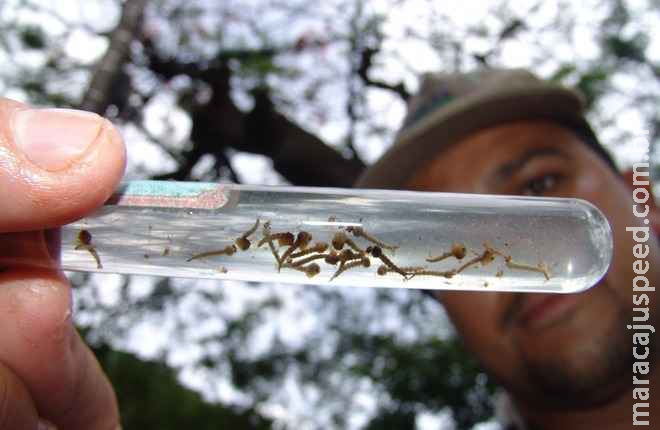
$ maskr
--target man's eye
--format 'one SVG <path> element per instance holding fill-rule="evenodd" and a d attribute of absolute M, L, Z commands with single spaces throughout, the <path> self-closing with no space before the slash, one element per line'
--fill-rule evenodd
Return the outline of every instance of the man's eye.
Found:
<path fill-rule="evenodd" d="M 559 179 L 558 175 L 552 174 L 547 174 L 532 179 L 525 184 L 522 191 L 522 194 L 532 196 L 537 196 L 542 195 L 553 190 L 557 185 Z"/>

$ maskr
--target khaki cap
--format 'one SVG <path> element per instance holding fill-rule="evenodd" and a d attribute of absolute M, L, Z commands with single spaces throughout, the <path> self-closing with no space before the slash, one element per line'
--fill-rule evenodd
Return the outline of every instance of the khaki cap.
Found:
<path fill-rule="evenodd" d="M 400 188 L 413 173 L 431 160 L 443 149 L 476 131 L 511 121 L 541 119 L 554 120 L 577 132 L 585 141 L 615 169 L 615 165 L 610 156 L 600 144 L 583 114 L 584 102 L 582 95 L 576 91 L 551 82 L 542 80 L 528 71 L 520 69 L 486 69 L 466 74 L 427 74 L 423 76 L 419 92 L 409 100 L 406 118 L 391 147 L 377 162 L 365 170 L 355 183 L 355 187 L 391 189 Z"/>

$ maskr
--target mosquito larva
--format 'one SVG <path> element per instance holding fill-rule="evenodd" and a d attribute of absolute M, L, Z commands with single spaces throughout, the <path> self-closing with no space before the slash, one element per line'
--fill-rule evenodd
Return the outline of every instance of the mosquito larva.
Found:
<path fill-rule="evenodd" d="M 355 260 L 361 260 L 367 257 L 363 254 L 357 254 L 349 249 L 344 250 L 338 254 L 337 261 L 339 262 L 339 266 L 335 275 L 332 279 L 340 273 L 344 271 L 344 267 L 346 264 Z M 337 263 L 335 263 L 328 263 L 333 265 Z M 328 258 L 326 258 L 326 262 L 328 262 Z"/>
<path fill-rule="evenodd" d="M 340 260 L 339 255 L 336 251 L 332 250 L 331 250 L 326 256 L 324 261 L 328 264 L 332 265 L 336 265 Z"/>
<path fill-rule="evenodd" d="M 493 261 L 497 252 L 490 247 L 486 247 L 485 251 L 480 255 L 470 260 L 455 270 L 456 275 L 461 272 L 467 268 L 473 265 L 480 263 L 483 265 L 487 264 Z"/>
<path fill-rule="evenodd" d="M 425 271 L 426 267 L 427 266 L 408 266 L 404 267 L 400 267 L 401 271 L 405 272 L 408 274 L 413 274 L 417 272 Z M 389 268 L 385 265 L 384 264 L 379 266 L 377 270 L 377 274 L 382 276 L 395 271 Z"/>
<path fill-rule="evenodd" d="M 347 238 L 345 234 L 337 233 L 336 233 L 333 238 L 331 242 L 332 245 L 335 250 L 342 250 Z"/>
<path fill-rule="evenodd" d="M 456 270 L 441 271 L 419 270 L 420 271 L 409 272 L 410 276 L 409 280 L 416 276 L 434 276 L 447 278 L 451 278 L 456 274 Z"/>
<path fill-rule="evenodd" d="M 498 255 L 499 255 L 505 259 L 505 260 L 509 259 L 510 261 L 511 257 L 511 256 L 491 246 L 486 242 L 483 245 L 486 249 L 491 251 L 493 254 Z"/>
<path fill-rule="evenodd" d="M 339 255 L 339 261 L 344 263 L 353 260 L 355 260 L 363 258 L 364 254 L 355 253 L 349 249 L 346 249 L 337 255 Z"/>
<path fill-rule="evenodd" d="M 452 253 L 450 252 L 446 252 L 442 254 L 441 255 L 427 258 L 426 259 L 427 262 L 438 262 L 446 259 L 452 256 Z"/>
<path fill-rule="evenodd" d="M 240 250 L 244 251 L 250 248 L 251 242 L 245 237 L 241 236 L 235 240 L 235 244 Z"/>
<path fill-rule="evenodd" d="M 282 261 L 279 255 L 271 238 L 270 221 L 268 221 L 263 224 L 262 231 L 264 238 L 262 241 L 265 239 L 277 263 L 278 271 L 282 264 Z M 261 240 L 258 246 L 261 246 Z"/>
<path fill-rule="evenodd" d="M 305 272 L 308 277 L 311 278 L 315 276 L 320 273 L 320 267 L 317 263 L 313 263 L 307 266 Z"/>
<path fill-rule="evenodd" d="M 272 241 L 268 241 L 268 244 L 271 251 L 276 260 L 278 268 L 281 267 L 281 258 L 278 253 Z"/>
<path fill-rule="evenodd" d="M 281 257 L 280 260 L 280 267 L 282 262 L 286 261 L 296 249 L 305 250 L 312 239 L 312 235 L 304 231 L 300 231 L 292 245 L 289 246 L 289 247 Z"/>
<path fill-rule="evenodd" d="M 317 254 L 306 257 L 300 260 L 293 260 L 293 258 L 289 258 L 286 263 L 295 266 L 301 266 L 311 262 L 318 259 L 323 259 L 327 258 L 330 254 Z"/>
<path fill-rule="evenodd" d="M 294 242 L 294 237 L 292 233 L 288 232 L 282 232 L 278 233 L 270 234 L 267 236 L 265 236 L 258 242 L 257 247 L 261 247 L 264 244 L 270 241 L 277 241 L 278 246 L 291 246 Z"/>
<path fill-rule="evenodd" d="M 495 254 L 501 255 L 504 258 L 506 266 L 509 268 L 530 271 L 542 273 L 547 280 L 551 279 L 550 278 L 547 268 L 541 263 L 537 266 L 527 265 L 529 264 L 519 263 L 512 260 L 512 256 L 504 253 L 489 246 L 484 245 L 489 249 Z"/>
<path fill-rule="evenodd" d="M 254 225 L 247 231 L 241 236 L 247 238 L 253 234 L 254 233 L 255 233 L 260 223 L 260 219 L 258 218 L 257 218 Z"/>
<path fill-rule="evenodd" d="M 375 246 L 373 247 L 368 247 L 366 252 L 371 254 L 373 257 L 378 258 L 390 269 L 395 272 L 403 276 L 407 281 L 409 275 L 396 265 L 386 256 L 384 254 L 379 246 Z"/>
<path fill-rule="evenodd" d="M 452 246 L 451 252 L 454 257 L 459 260 L 463 259 L 465 257 L 466 253 L 466 247 L 464 244 L 460 243 L 453 243 Z"/>
<path fill-rule="evenodd" d="M 334 249 L 339 251 L 343 249 L 346 244 L 361 255 L 365 255 L 365 250 L 361 248 L 344 233 L 342 232 L 337 232 L 334 236 L 331 242 Z"/>
<path fill-rule="evenodd" d="M 309 233 L 305 231 L 300 231 L 297 235 L 296 240 L 293 245 L 297 247 L 297 248 L 303 250 L 307 248 L 312 239 L 312 235 Z"/>
<path fill-rule="evenodd" d="M 85 250 L 89 252 L 97 263 L 97 268 L 102 269 L 103 267 L 99 256 L 95 248 L 91 243 L 92 241 L 92 235 L 88 230 L 80 230 L 76 238 L 76 243 L 75 250 Z"/>
<path fill-rule="evenodd" d="M 289 263 L 286 263 L 281 266 L 284 268 L 289 268 L 300 271 L 306 274 L 310 279 L 320 273 L 320 267 L 317 263 L 312 263 L 306 266 L 301 266 L 293 265 Z"/>
<path fill-rule="evenodd" d="M 257 217 L 255 224 L 247 231 L 240 236 L 235 241 L 236 246 L 243 251 L 248 250 L 251 244 L 249 238 L 257 229 L 260 223 L 260 219 Z"/>
<path fill-rule="evenodd" d="M 466 253 L 466 248 L 464 244 L 458 243 L 453 243 L 450 251 L 444 253 L 439 256 L 434 257 L 430 257 L 425 260 L 428 262 L 438 262 L 450 257 L 453 257 L 459 260 L 465 257 Z"/>
<path fill-rule="evenodd" d="M 353 268 L 359 267 L 361 266 L 366 268 L 370 267 L 370 261 L 368 257 L 362 256 L 360 259 L 354 260 L 340 266 L 337 270 L 329 280 L 329 282 L 336 278 L 342 273 Z"/>
<path fill-rule="evenodd" d="M 323 253 L 328 249 L 329 245 L 323 242 L 315 243 L 312 247 L 308 247 L 307 249 L 292 253 L 289 257 L 289 259 L 293 259 L 301 257 L 315 252 L 319 253 Z"/>
<path fill-rule="evenodd" d="M 77 236 L 76 239 L 77 246 L 88 246 L 90 245 L 92 240 L 92 236 L 90 232 L 84 229 L 79 231 Z"/>
<path fill-rule="evenodd" d="M 356 237 L 361 237 L 373 243 L 379 247 L 385 249 L 387 249 L 391 251 L 395 251 L 398 247 L 393 245 L 388 245 L 379 240 L 368 233 L 361 227 L 354 226 L 350 226 L 345 229 Z"/>
<path fill-rule="evenodd" d="M 540 264 L 539 266 L 533 266 L 525 264 L 514 262 L 509 259 L 512 257 L 507 257 L 510 258 L 505 260 L 507 267 L 514 269 L 524 270 L 537 272 L 543 274 L 547 281 L 550 279 L 549 274 L 547 269 Z"/>
<path fill-rule="evenodd" d="M 218 250 L 209 251 L 197 254 L 192 256 L 185 261 L 189 262 L 198 259 L 208 257 L 222 255 L 226 255 L 230 256 L 234 254 L 237 250 L 236 246 L 232 244 L 225 247 L 225 248 Z"/>
<path fill-rule="evenodd" d="M 416 272 L 426 270 L 426 266 L 403 266 L 405 267 L 400 267 L 401 270 L 405 272 Z"/>

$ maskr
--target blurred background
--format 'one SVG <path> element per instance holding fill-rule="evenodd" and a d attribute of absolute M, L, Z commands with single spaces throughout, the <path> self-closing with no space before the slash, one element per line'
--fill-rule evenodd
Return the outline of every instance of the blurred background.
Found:
<path fill-rule="evenodd" d="M 405 100 L 416 91 L 421 73 L 439 71 L 468 71 L 477 67 L 523 67 L 549 79 L 580 88 L 587 98 L 589 119 L 623 171 L 643 155 L 632 149 L 632 132 L 649 129 L 652 177 L 660 176 L 657 145 L 660 129 L 660 2 L 656 0 L 515 1 L 505 0 L 446 2 L 419 0 L 290 0 L 124 0 L 4 0 L 0 2 L 0 95 L 39 105 L 82 108 L 104 114 L 121 128 L 129 153 L 126 179 L 167 179 L 348 187 L 363 169 L 387 149 L 405 113 Z M 116 386 L 126 429 L 236 428 L 277 429 L 495 429 L 496 387 L 460 345 L 440 305 L 416 291 L 387 290 L 71 274 L 75 287 L 76 321 Z"/>

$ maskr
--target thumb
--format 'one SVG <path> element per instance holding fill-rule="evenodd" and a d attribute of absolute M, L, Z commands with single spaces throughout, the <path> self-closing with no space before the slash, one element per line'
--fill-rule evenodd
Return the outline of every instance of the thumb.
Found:
<path fill-rule="evenodd" d="M 97 115 L 79 111 L 56 109 L 34 109 L 20 103 L 0 97 L 0 264 L 5 256 L 28 255 L 35 260 L 45 261 L 52 258 L 48 250 L 45 229 L 61 225 L 83 216 L 103 203 L 110 195 L 120 180 L 125 164 L 125 150 L 119 134 L 109 122 Z M 0 428 L 25 428 L 15 426 L 17 413 L 22 413 L 16 405 L 23 406 L 22 415 L 25 420 L 33 419 L 36 413 L 64 429 L 112 429 L 119 420 L 113 391 L 93 355 L 75 331 L 71 316 L 72 300 L 70 287 L 61 273 L 55 268 L 37 269 L 11 265 L 0 267 Z M 21 384 L 12 384 L 13 376 Z"/>
<path fill-rule="evenodd" d="M 0 213 L 0 232 L 12 232 L 43 229 L 61 225 L 81 217 L 103 203 L 108 198 L 119 182 L 125 166 L 125 149 L 119 134 L 110 122 L 93 113 L 64 109 L 33 109 L 24 104 L 0 97 L 0 200 L 3 209 Z"/>

